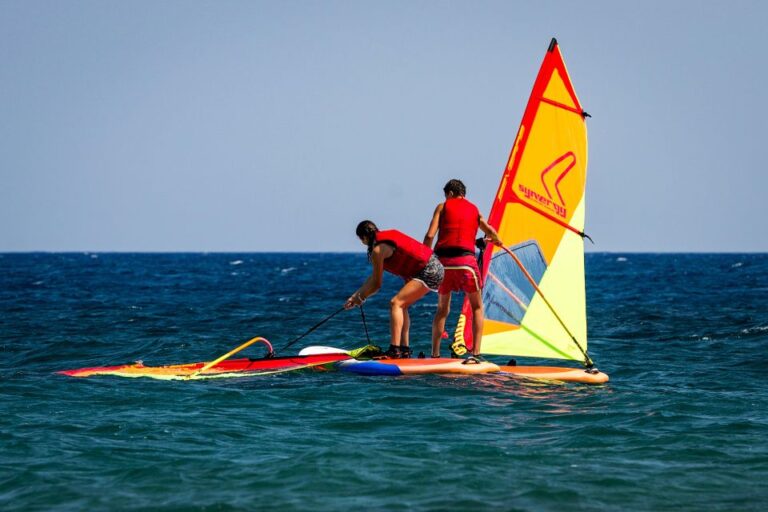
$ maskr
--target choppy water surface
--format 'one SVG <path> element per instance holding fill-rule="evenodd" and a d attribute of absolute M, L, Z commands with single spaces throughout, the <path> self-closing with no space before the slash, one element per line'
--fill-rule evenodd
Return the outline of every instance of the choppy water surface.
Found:
<path fill-rule="evenodd" d="M 56 370 L 143 360 L 147 365 L 210 360 L 255 335 L 266 336 L 279 348 L 337 309 L 368 273 L 364 255 L 308 254 L 2 254 L 0 258 L 0 500 L 1 510 L 343 510 L 764 510 L 768 504 L 768 400 L 765 372 L 768 354 L 768 255 L 671 255 L 591 254 L 587 256 L 590 353 L 612 380 L 607 386 L 533 384 L 504 377 L 364 377 L 334 373 L 290 374 L 222 381 L 174 382 L 109 378 L 74 379 L 53 374 Z M 365 342 L 360 316 L 354 311 L 340 314 L 295 347 L 320 344 L 355 347 Z M 365 304 L 373 339 L 386 345 L 388 299 L 398 281 L 389 277 L 385 290 Z M 435 295 L 413 307 L 412 346 L 426 352 Z"/>

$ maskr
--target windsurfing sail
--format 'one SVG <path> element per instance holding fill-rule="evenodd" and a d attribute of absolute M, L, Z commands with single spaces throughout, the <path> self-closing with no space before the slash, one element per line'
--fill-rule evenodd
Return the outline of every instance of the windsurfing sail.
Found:
<path fill-rule="evenodd" d="M 488 223 L 496 229 L 507 249 L 489 245 L 484 254 L 481 269 L 484 281 L 483 297 L 485 310 L 481 351 L 486 354 L 579 360 L 589 367 L 592 363 L 587 354 L 587 337 L 584 258 L 585 189 L 587 165 L 587 134 L 585 118 L 589 116 L 582 108 L 568 74 L 557 41 L 552 39 L 538 74 L 488 218 Z M 455 336 L 456 341 L 472 347 L 472 316 L 469 302 L 465 299 Z"/>
<path fill-rule="evenodd" d="M 237 378 L 269 375 L 307 369 L 324 370 L 329 369 L 337 363 L 351 358 L 347 353 L 319 354 L 304 356 L 275 357 L 256 359 L 237 359 L 223 361 L 203 373 L 199 372 L 211 363 L 201 362 L 162 366 L 144 366 L 141 362 L 117 366 L 93 367 L 60 371 L 59 374 L 75 377 L 111 376 L 126 377 L 143 377 L 164 380 L 175 380 Z"/>

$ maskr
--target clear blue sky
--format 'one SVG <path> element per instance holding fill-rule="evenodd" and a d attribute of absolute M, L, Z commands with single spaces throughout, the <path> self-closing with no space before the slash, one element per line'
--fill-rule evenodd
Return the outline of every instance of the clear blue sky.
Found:
<path fill-rule="evenodd" d="M 768 173 L 765 162 L 768 110 L 764 91 L 768 78 L 764 29 L 768 3 L 757 1 L 454 2 L 58 1 L 0 0 L 0 251 L 362 251 L 353 230 L 363 218 L 422 237 L 445 180 L 458 176 L 468 185 L 468 195 L 487 214 L 536 74 L 551 36 L 557 36 L 582 104 L 591 114 L 587 230 L 598 244 L 588 249 L 610 251 L 768 251 Z"/>

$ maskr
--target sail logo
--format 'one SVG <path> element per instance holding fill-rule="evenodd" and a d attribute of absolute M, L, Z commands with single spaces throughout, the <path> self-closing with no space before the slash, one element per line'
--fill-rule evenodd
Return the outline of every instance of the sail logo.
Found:
<path fill-rule="evenodd" d="M 518 189 L 526 199 L 539 205 L 551 211 L 560 217 L 567 218 L 567 212 L 566 203 L 560 191 L 559 186 L 561 182 L 576 164 L 576 157 L 574 153 L 569 151 L 556 159 L 540 173 L 540 180 L 546 194 L 540 194 L 524 184 L 518 184 Z M 554 190 L 558 198 L 555 198 L 550 190 Z"/>

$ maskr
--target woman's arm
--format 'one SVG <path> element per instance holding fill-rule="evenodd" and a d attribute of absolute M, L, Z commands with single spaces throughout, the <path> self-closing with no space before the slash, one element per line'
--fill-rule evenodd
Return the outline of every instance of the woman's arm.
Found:
<path fill-rule="evenodd" d="M 349 297 L 345 303 L 344 308 L 349 309 L 361 305 L 369 297 L 379 291 L 382 285 L 384 266 L 384 260 L 392 255 L 394 250 L 391 246 L 385 243 L 381 243 L 373 248 L 371 253 L 372 273 L 358 290 Z"/>

